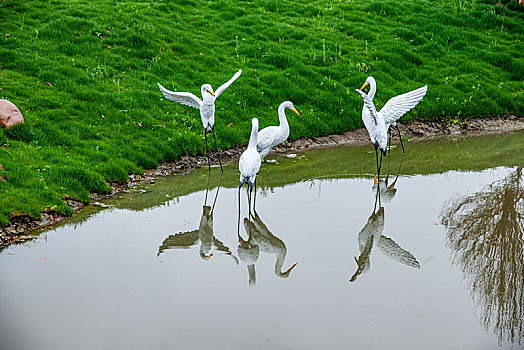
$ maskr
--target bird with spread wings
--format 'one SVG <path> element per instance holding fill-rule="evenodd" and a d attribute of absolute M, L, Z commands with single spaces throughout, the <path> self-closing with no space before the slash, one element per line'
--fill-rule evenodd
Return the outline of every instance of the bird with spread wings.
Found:
<path fill-rule="evenodd" d="M 201 86 L 201 90 L 202 100 L 195 95 L 189 92 L 176 92 L 165 89 L 161 84 L 157 83 L 164 96 L 168 99 L 200 110 L 200 114 L 204 130 L 206 148 L 206 152 L 208 160 L 209 171 L 210 169 L 210 162 L 207 138 L 207 133 L 212 133 L 214 138 L 217 153 L 222 173 L 223 173 L 223 170 L 218 147 L 214 130 L 215 112 L 215 101 L 241 74 L 243 70 L 239 70 L 232 78 L 222 85 L 214 92 L 210 84 L 205 84 Z"/>

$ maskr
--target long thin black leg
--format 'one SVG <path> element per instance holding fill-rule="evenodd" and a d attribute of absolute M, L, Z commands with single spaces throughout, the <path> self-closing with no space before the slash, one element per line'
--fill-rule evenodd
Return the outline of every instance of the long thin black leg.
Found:
<path fill-rule="evenodd" d="M 256 196 L 257 190 L 256 179 L 255 177 L 254 188 L 254 196 L 253 207 L 253 211 L 255 211 L 256 201 Z"/>
<path fill-rule="evenodd" d="M 382 160 L 383 156 L 382 157 L 382 153 L 381 151 L 380 160 L 380 161 L 378 169 L 378 180 L 380 184 L 380 173 Z"/>
<path fill-rule="evenodd" d="M 388 135 L 389 139 L 388 144 L 388 155 L 390 155 L 391 149 L 391 142 L 392 134 L 389 128 L 388 131 Z"/>
<path fill-rule="evenodd" d="M 373 213 L 375 213 L 376 209 L 376 207 L 379 195 L 381 194 L 379 194 L 380 192 L 378 188 L 377 191 L 375 199 L 374 208 Z"/>
<path fill-rule="evenodd" d="M 220 178 L 219 184 L 218 184 L 217 188 L 217 192 L 216 192 L 212 207 L 211 212 L 211 216 L 213 213 L 214 209 L 218 195 L 220 187 L 221 187 L 221 182 L 223 177 L 223 173 Z M 207 197 L 207 194 L 206 195 Z"/>
<path fill-rule="evenodd" d="M 250 189 L 249 191 L 250 187 L 250 184 L 248 183 L 246 191 L 248 200 L 248 216 L 251 211 L 251 202 Z"/>
<path fill-rule="evenodd" d="M 253 183 L 251 183 L 251 186 L 249 188 L 249 198 L 253 203 L 253 209 L 255 206 L 255 201 L 253 199 Z M 249 209 L 249 215 L 251 215 L 251 209 Z"/>
<path fill-rule="evenodd" d="M 205 201 L 204 205 L 207 205 L 207 201 L 209 189 L 210 179 L 211 172 L 209 170 L 208 175 L 208 179 L 207 184 L 205 197 Z"/>
<path fill-rule="evenodd" d="M 237 231 L 237 235 L 239 238 L 239 242 L 240 240 L 239 230 L 240 224 L 240 207 L 241 203 L 240 198 L 241 193 L 240 192 L 242 185 L 242 183 L 241 183 L 238 190 L 238 218 Z"/>
<path fill-rule="evenodd" d="M 381 193 L 380 191 L 376 191 L 378 192 L 378 198 L 379 208 L 382 207 L 381 202 Z"/>
<path fill-rule="evenodd" d="M 222 174 L 223 174 L 223 169 L 221 161 L 220 153 L 218 147 L 215 134 L 214 129 L 212 130 L 214 131 L 212 131 L 215 143 L 217 154 L 219 161 Z"/>
<path fill-rule="evenodd" d="M 403 154 L 399 165 L 395 179 L 392 184 L 391 186 L 394 187 L 398 179 L 401 168 L 403 162 L 404 154 Z"/>
<path fill-rule="evenodd" d="M 377 168 L 378 181 L 380 181 L 379 174 L 380 176 L 380 172 L 378 160 L 378 153 L 377 146 L 375 146 L 376 160 L 376 170 Z"/>
<path fill-rule="evenodd" d="M 209 155 L 208 145 L 207 138 L 207 134 L 204 130 L 205 139 L 206 149 L 206 153 L 208 164 L 208 170 L 211 171 L 210 166 L 211 161 Z"/>
<path fill-rule="evenodd" d="M 397 124 L 396 126 L 395 126 L 398 132 L 399 136 L 402 149 L 402 152 L 405 153 L 404 147 L 403 145 L 402 136 L 399 128 Z"/>
<path fill-rule="evenodd" d="M 391 156 L 390 151 L 391 145 L 389 145 L 389 149 L 388 154 L 389 152 L 387 159 L 388 157 L 387 168 L 387 174 L 385 179 L 385 183 L 387 187 L 390 173 L 390 162 Z M 390 136 L 391 138 L 391 134 L 390 132 Z M 390 137 L 390 141 L 391 143 L 391 139 Z"/>

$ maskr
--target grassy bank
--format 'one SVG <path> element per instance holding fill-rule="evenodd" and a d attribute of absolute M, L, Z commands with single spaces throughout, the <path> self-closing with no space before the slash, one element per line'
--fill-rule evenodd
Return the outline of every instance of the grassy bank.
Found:
<path fill-rule="evenodd" d="M 182 155 L 202 153 L 204 143 L 198 111 L 165 100 L 155 85 L 159 82 L 169 89 L 199 93 L 201 84 L 207 82 L 216 89 L 241 67 L 243 74 L 217 101 L 216 126 L 219 147 L 225 148 L 248 141 L 251 117 L 258 116 L 262 127 L 277 123 L 276 108 L 283 100 L 292 100 L 304 117 L 290 116 L 291 138 L 340 132 L 361 126 L 361 98 L 352 90 L 361 86 L 368 75 L 373 75 L 379 84 L 375 103 L 380 107 L 392 96 L 426 84 L 430 86 L 426 99 L 402 120 L 414 118 L 443 118 L 452 121 L 464 118 L 512 113 L 522 115 L 524 107 L 523 10 L 516 2 L 442 1 L 255 1 L 184 1 L 182 6 L 174 1 L 77 1 L 53 0 L 24 2 L 5 0 L 0 3 L 0 97 L 14 102 L 26 117 L 26 124 L 0 133 L 0 224 L 5 224 L 13 213 L 26 213 L 38 218 L 41 210 L 72 211 L 63 201 L 65 195 L 89 202 L 89 191 L 110 192 L 107 180 L 127 180 L 127 174 L 155 167 L 159 162 L 175 160 Z"/>

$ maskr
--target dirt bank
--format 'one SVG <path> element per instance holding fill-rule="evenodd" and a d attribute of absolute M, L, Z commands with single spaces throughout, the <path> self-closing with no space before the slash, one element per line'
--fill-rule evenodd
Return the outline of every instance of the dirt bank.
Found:
<path fill-rule="evenodd" d="M 437 138 L 462 136 L 466 137 L 505 133 L 524 129 L 524 117 L 509 116 L 473 119 L 462 123 L 450 124 L 445 122 L 416 120 L 406 125 L 399 125 L 403 136 L 411 142 L 419 142 Z M 45 212 L 40 219 L 35 219 L 27 215 L 19 215 L 11 218 L 11 224 L 0 228 L 0 250 L 11 244 L 23 242 L 33 238 L 36 232 L 45 228 L 50 228 L 66 218 L 58 212 Z M 141 182 L 154 182 L 154 177 L 180 173 L 186 173 L 197 167 L 206 166 L 206 160 L 203 156 L 193 157 L 187 156 L 174 163 L 163 163 L 156 169 L 148 170 L 143 175 L 130 174 L 128 183 L 111 183 L 113 191 L 110 195 L 91 194 L 92 203 L 96 203 L 103 199 L 108 198 Z M 300 139 L 285 143 L 270 154 L 280 154 L 324 147 L 331 147 L 339 145 L 364 145 L 369 143 L 369 137 L 366 130 L 364 128 L 348 131 L 342 134 Z M 246 146 L 240 146 L 221 151 L 221 158 L 223 163 L 228 163 L 236 160 L 244 150 Z M 77 212 L 88 204 L 71 198 L 65 198 L 64 200 Z M 212 157 L 213 162 L 218 162 L 218 158 Z M 393 132 L 395 138 L 397 133 Z"/>

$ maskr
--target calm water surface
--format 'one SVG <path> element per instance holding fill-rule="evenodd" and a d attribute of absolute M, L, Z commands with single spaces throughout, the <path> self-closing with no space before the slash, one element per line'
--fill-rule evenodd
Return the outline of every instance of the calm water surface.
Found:
<path fill-rule="evenodd" d="M 293 349 L 523 349 L 524 277 L 523 248 L 524 200 L 523 152 L 524 132 L 511 135 L 462 140 L 451 140 L 408 145 L 406 156 L 402 159 L 400 149 L 392 150 L 388 183 L 373 184 L 374 153 L 372 147 L 324 149 L 298 154 L 296 158 L 276 158 L 280 164 L 264 164 L 260 173 L 255 217 L 248 216 L 246 190 L 242 189 L 239 227 L 236 163 L 226 167 L 212 216 L 205 204 L 208 171 L 195 171 L 188 175 L 160 179 L 143 194 L 136 191 L 107 202 L 110 208 L 86 210 L 68 224 L 47 232 L 31 243 L 6 249 L 0 255 L 0 349 Z M 211 207 L 217 191 L 220 171 L 213 168 L 206 205 Z"/>

